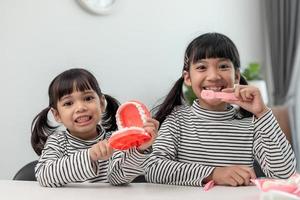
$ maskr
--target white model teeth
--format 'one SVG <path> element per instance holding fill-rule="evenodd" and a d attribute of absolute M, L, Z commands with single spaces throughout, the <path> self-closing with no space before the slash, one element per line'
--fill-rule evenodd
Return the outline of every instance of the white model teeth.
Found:
<path fill-rule="evenodd" d="M 141 105 L 135 102 L 127 102 L 123 104 L 119 107 L 119 110 L 116 115 L 116 118 L 118 129 L 122 129 L 125 128 L 123 123 L 121 119 L 120 118 L 120 112 L 123 108 L 124 107 L 129 104 L 133 104 L 137 109 L 143 122 L 143 123 L 147 123 L 146 122 L 147 117 L 145 112 Z"/>
<path fill-rule="evenodd" d="M 142 120 L 145 125 L 146 122 L 146 114 L 144 110 L 140 104 L 136 104 L 136 106 L 138 110 Z"/>

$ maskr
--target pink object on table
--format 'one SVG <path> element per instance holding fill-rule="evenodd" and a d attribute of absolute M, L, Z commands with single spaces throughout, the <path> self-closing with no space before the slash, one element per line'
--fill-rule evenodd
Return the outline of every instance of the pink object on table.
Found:
<path fill-rule="evenodd" d="M 262 178 L 251 180 L 261 191 L 266 192 L 271 191 L 271 190 L 284 192 L 295 195 L 299 197 L 300 197 L 300 175 L 296 173 L 288 179 L 272 179 Z"/>
<path fill-rule="evenodd" d="M 133 100 L 125 103 L 120 106 L 117 111 L 116 115 L 116 119 L 118 127 L 118 131 L 114 132 L 108 141 L 110 146 L 115 149 L 124 150 L 128 149 L 132 147 L 137 147 L 151 139 L 151 137 L 148 133 L 144 131 L 143 126 L 147 118 L 150 117 L 150 113 L 146 106 L 140 102 L 135 100 Z"/>
<path fill-rule="evenodd" d="M 204 187 L 203 189 L 204 191 L 208 191 L 209 189 L 213 188 L 215 183 L 214 182 L 212 179 L 211 181 L 207 182 Z"/>
<path fill-rule="evenodd" d="M 205 99 L 217 99 L 234 100 L 238 100 L 237 96 L 236 98 L 234 94 L 235 93 L 220 92 L 216 92 L 212 90 L 202 90 L 201 95 L 202 98 Z"/>

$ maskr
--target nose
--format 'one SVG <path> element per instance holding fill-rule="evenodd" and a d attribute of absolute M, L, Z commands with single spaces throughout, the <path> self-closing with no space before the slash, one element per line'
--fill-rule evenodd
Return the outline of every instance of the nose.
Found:
<path fill-rule="evenodd" d="M 218 70 L 215 68 L 213 67 L 209 69 L 207 75 L 207 80 L 212 81 L 220 80 L 221 78 L 221 77 Z"/>
<path fill-rule="evenodd" d="M 76 112 L 82 112 L 86 110 L 87 108 L 84 102 L 79 101 L 79 102 L 76 103 Z"/>

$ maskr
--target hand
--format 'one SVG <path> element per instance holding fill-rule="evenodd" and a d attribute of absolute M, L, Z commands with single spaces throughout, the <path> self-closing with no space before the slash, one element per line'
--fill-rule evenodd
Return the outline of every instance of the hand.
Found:
<path fill-rule="evenodd" d="M 113 153 L 113 149 L 109 146 L 107 140 L 102 140 L 104 141 L 100 141 L 92 146 L 90 149 L 90 157 L 92 161 L 103 160 L 107 160 L 111 157 Z"/>
<path fill-rule="evenodd" d="M 145 150 L 151 146 L 155 140 L 157 136 L 158 131 L 159 123 L 158 121 L 152 118 L 147 118 L 146 122 L 143 127 L 146 133 L 147 132 L 151 137 L 151 139 L 147 142 L 143 144 L 138 147 L 138 150 L 142 150 L 141 151 Z"/>
<path fill-rule="evenodd" d="M 255 179 L 256 177 L 254 170 L 251 168 L 246 166 L 242 166 L 234 165 L 236 166 L 221 167 L 217 167 L 212 173 L 211 177 L 214 181 L 216 185 L 220 185 L 239 186 L 244 185 L 246 186 L 250 184 L 250 179 Z"/>
<path fill-rule="evenodd" d="M 222 101 L 233 104 L 235 104 L 239 106 L 252 113 L 258 118 L 265 114 L 269 109 L 264 103 L 259 89 L 256 87 L 248 85 L 235 85 L 235 88 L 228 88 L 221 90 L 224 92 L 234 92 L 235 96 L 240 100 L 227 100 L 223 99 Z"/>

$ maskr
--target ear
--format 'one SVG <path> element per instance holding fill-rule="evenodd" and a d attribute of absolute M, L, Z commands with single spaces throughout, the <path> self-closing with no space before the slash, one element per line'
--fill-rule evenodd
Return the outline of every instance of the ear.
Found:
<path fill-rule="evenodd" d="M 183 72 L 183 76 L 185 85 L 190 86 L 191 86 L 191 81 L 189 72 L 184 70 Z"/>
<path fill-rule="evenodd" d="M 240 80 L 240 75 L 241 77 L 240 71 L 241 70 L 237 69 L 235 71 L 235 82 L 233 83 L 238 84 L 239 84 Z"/>
<path fill-rule="evenodd" d="M 56 122 L 61 123 L 62 122 L 59 114 L 57 110 L 53 108 L 51 108 L 51 111 L 53 115 Z"/>
<path fill-rule="evenodd" d="M 107 102 L 104 95 L 103 94 L 100 98 L 100 103 L 101 111 L 104 112 L 106 108 L 107 104 Z"/>

